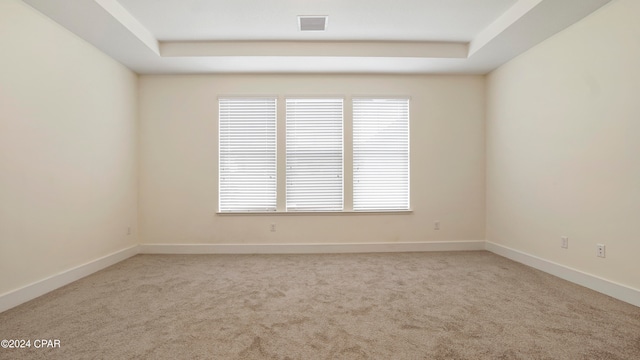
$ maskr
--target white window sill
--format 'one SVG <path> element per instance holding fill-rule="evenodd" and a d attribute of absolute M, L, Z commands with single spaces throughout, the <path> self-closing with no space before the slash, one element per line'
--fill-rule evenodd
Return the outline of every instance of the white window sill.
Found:
<path fill-rule="evenodd" d="M 227 216 L 291 216 L 289 215 L 298 216 L 302 215 L 305 216 L 330 216 L 361 215 L 405 215 L 412 214 L 414 210 L 410 209 L 408 210 L 400 210 L 396 211 L 392 210 L 368 211 L 291 211 L 270 211 L 266 212 L 262 211 L 238 212 L 216 212 L 216 215 Z"/>

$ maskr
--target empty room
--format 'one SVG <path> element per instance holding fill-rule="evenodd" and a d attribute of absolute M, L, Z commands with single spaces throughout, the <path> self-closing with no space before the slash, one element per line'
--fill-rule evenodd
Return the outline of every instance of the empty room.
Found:
<path fill-rule="evenodd" d="M 640 0 L 299 0 L 1 0 L 0 11 L 0 359 L 640 359 L 640 40 Z"/>

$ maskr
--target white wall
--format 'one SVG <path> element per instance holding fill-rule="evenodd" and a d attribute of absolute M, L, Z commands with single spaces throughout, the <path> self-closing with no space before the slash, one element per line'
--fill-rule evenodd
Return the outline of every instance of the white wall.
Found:
<path fill-rule="evenodd" d="M 190 76 L 141 76 L 139 84 L 140 132 L 140 231 L 141 243 L 187 244 L 298 243 L 414 242 L 472 240 L 484 240 L 484 78 L 480 76 L 258 75 L 194 75 Z M 259 216 L 217 215 L 217 96 L 225 95 L 319 95 L 347 96 L 360 95 L 411 95 L 411 183 L 413 215 L 293 215 Z M 442 230 L 433 231 L 434 220 L 441 221 Z M 277 232 L 269 232 L 270 223 L 277 223 Z"/>
<path fill-rule="evenodd" d="M 640 290 L 640 40 L 640 0 L 617 0 L 493 72 L 487 78 L 487 240 Z M 596 257 L 596 243 L 606 244 L 606 259 Z M 560 236 L 569 236 L 569 249 L 560 248 Z"/>
<path fill-rule="evenodd" d="M 137 76 L 127 69 L 20 1 L 2 0 L 0 6 L 0 294 L 6 293 L 135 244 L 135 235 L 127 236 L 127 226 L 136 227 L 137 170 L 136 157 Z"/>

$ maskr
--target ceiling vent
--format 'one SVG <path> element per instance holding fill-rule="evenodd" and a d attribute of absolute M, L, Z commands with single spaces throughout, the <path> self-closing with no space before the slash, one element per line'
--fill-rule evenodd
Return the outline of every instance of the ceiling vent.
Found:
<path fill-rule="evenodd" d="M 298 16 L 299 31 L 325 31 L 327 24 L 328 20 L 328 16 Z"/>

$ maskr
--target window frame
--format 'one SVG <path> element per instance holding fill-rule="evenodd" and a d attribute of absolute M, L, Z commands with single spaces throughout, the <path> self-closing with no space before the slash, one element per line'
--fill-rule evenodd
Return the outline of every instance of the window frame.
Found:
<path fill-rule="evenodd" d="M 254 213 L 262 212 L 273 213 L 277 211 L 278 159 L 278 106 L 279 100 L 277 96 L 226 96 L 218 98 L 218 168 L 218 213 L 239 213 L 243 212 Z M 264 103 L 272 101 L 273 109 L 263 114 L 264 120 L 271 120 L 269 112 L 273 111 L 273 124 L 268 126 L 273 126 L 272 135 L 274 139 L 268 138 L 265 142 L 273 141 L 273 156 L 272 160 L 265 159 L 263 163 L 256 161 L 249 161 L 243 160 L 241 155 L 236 157 L 235 162 L 242 164 L 248 167 L 254 166 L 258 167 L 273 164 L 273 170 L 267 173 L 270 181 L 266 181 L 262 186 L 273 187 L 272 194 L 266 190 L 263 195 L 273 196 L 273 198 L 267 200 L 266 205 L 273 201 L 272 205 L 259 206 L 260 202 L 243 209 L 233 210 L 229 210 L 223 209 L 223 197 L 225 184 L 223 180 L 224 175 L 223 168 L 226 162 L 234 162 L 233 157 L 223 160 L 224 155 L 223 126 L 229 126 L 229 133 L 237 132 L 240 128 L 232 125 L 223 124 L 223 103 L 228 101 L 230 102 L 249 103 L 254 102 L 255 104 Z M 251 138 L 256 136 L 256 134 L 250 134 L 251 130 L 243 133 L 243 137 Z M 248 108 L 236 109 L 234 110 L 247 113 Z M 256 116 L 250 119 L 250 121 L 263 120 Z M 244 175 L 254 176 L 250 171 L 246 171 Z M 226 146 L 232 147 L 236 144 L 229 142 Z M 229 176 L 233 176 L 233 172 L 228 172 Z M 235 200 L 239 203 L 243 202 L 240 200 Z M 267 104 L 263 106 L 267 109 Z M 264 134 L 268 132 L 263 130 Z M 259 131 L 254 131 L 259 134 Z"/>
<path fill-rule="evenodd" d="M 351 120 L 353 146 L 352 155 L 353 167 L 352 171 L 353 179 L 352 209 L 357 212 L 364 211 L 405 211 L 411 209 L 411 130 L 410 122 L 411 102 L 409 97 L 391 97 L 370 96 L 366 97 L 352 97 L 351 102 L 352 115 Z M 364 133 L 370 133 L 375 132 L 380 134 L 386 144 L 386 148 L 390 150 L 388 158 L 398 162 L 402 161 L 403 169 L 395 169 L 398 171 L 402 170 L 404 177 L 394 176 L 394 166 L 389 163 L 382 162 L 382 166 L 374 166 L 382 169 L 374 175 L 384 178 L 393 179 L 395 183 L 405 182 L 398 192 L 405 196 L 394 199 L 396 203 L 388 208 L 384 208 L 383 202 L 391 203 L 382 197 L 378 198 L 379 207 L 357 207 L 357 185 L 359 169 L 357 161 L 358 144 L 362 145 L 361 156 L 366 155 L 372 156 L 372 152 L 367 150 L 366 141 L 357 138 L 358 129 L 356 111 L 356 102 L 368 102 L 374 103 L 372 107 L 363 110 L 370 112 L 383 109 L 386 115 L 378 117 L 371 117 L 363 114 L 363 118 L 379 122 L 386 122 L 386 127 L 382 132 L 378 126 L 360 126 Z M 384 189 L 389 185 L 378 181 L 378 191 L 392 193 L 392 189 Z M 395 120 L 407 120 L 398 127 Z M 390 134 L 397 134 L 402 132 L 401 136 L 386 136 Z M 391 112 L 395 109 L 400 108 L 401 112 Z M 389 144 L 388 140 L 395 140 L 394 144 Z M 371 181 L 371 178 L 364 178 L 361 180 Z M 406 201 L 406 206 L 400 207 L 400 203 L 404 205 Z M 401 191 L 406 189 L 406 194 Z M 406 114 L 406 118 L 400 116 Z"/>
<path fill-rule="evenodd" d="M 312 215 L 316 216 L 369 215 L 405 215 L 413 213 L 411 183 L 411 126 L 413 109 L 411 105 L 412 99 L 409 95 L 334 95 L 330 94 L 308 95 L 289 94 L 271 95 L 251 95 L 221 95 L 217 98 L 276 98 L 277 107 L 276 114 L 276 147 L 277 151 L 276 166 L 276 211 L 229 211 L 221 212 L 219 206 L 215 215 L 227 216 L 299 216 Z M 310 211 L 304 210 L 286 211 L 286 102 L 287 98 L 304 99 L 311 99 L 338 98 L 343 99 L 343 125 L 342 129 L 343 145 L 343 206 L 342 210 L 320 211 Z M 409 103 L 409 161 L 408 165 L 409 171 L 409 208 L 404 210 L 353 210 L 353 203 L 353 139 L 353 99 L 361 99 L 363 98 L 398 99 L 407 99 Z M 220 141 L 220 134 L 217 134 L 217 141 Z M 218 192 L 218 203 L 221 194 Z"/>
<path fill-rule="evenodd" d="M 285 168 L 285 212 L 339 212 L 344 210 L 345 201 L 345 181 L 344 177 L 345 171 L 345 148 L 344 144 L 345 136 L 345 118 L 344 114 L 345 102 L 344 97 L 295 97 L 291 96 L 284 99 L 285 107 Z M 339 148 L 333 148 L 324 149 L 320 146 L 314 147 L 307 147 L 307 150 L 313 150 L 319 155 L 320 161 L 313 161 L 311 156 L 300 154 L 295 158 L 295 151 L 290 150 L 290 146 L 300 146 L 300 139 L 295 138 L 298 131 L 302 133 L 306 132 L 303 123 L 294 130 L 290 128 L 296 121 L 300 121 L 305 115 L 296 117 L 292 113 L 290 119 L 289 104 L 290 100 L 293 108 L 295 103 L 321 103 L 325 102 L 327 107 L 338 106 L 330 103 L 339 104 L 340 111 L 339 120 Z M 300 172 L 290 171 L 295 164 L 305 160 L 302 166 L 311 167 L 312 172 L 320 167 L 319 162 L 325 162 L 336 156 L 339 157 L 339 168 L 331 170 L 338 173 L 339 181 L 333 181 L 333 187 L 339 182 L 339 204 L 333 209 L 307 208 L 303 206 L 298 209 L 290 205 L 290 201 L 294 200 L 290 193 L 296 186 L 302 187 L 314 181 L 301 181 L 294 186 L 294 181 L 300 177 Z M 318 128 L 332 127 L 336 124 L 328 124 L 319 125 L 323 119 L 327 119 L 327 115 L 318 115 L 318 118 L 311 118 Z M 313 109 L 308 105 L 302 105 L 300 110 L 306 112 L 313 110 L 321 112 L 320 108 Z M 330 181 L 332 180 L 316 176 L 313 180 L 317 183 Z M 307 200 L 322 201 L 322 197 L 307 196 Z M 321 143 L 325 145 L 337 139 L 333 139 L 329 142 L 325 141 Z M 326 200 L 332 200 L 337 195 L 334 194 Z M 326 135 L 337 136 L 326 131 Z M 330 120 L 335 120 L 329 113 Z M 329 192 L 328 186 L 324 191 Z M 302 134 L 301 138 L 308 137 Z M 299 197 L 304 199 L 304 195 Z M 320 133 L 321 129 L 316 132 Z"/>

